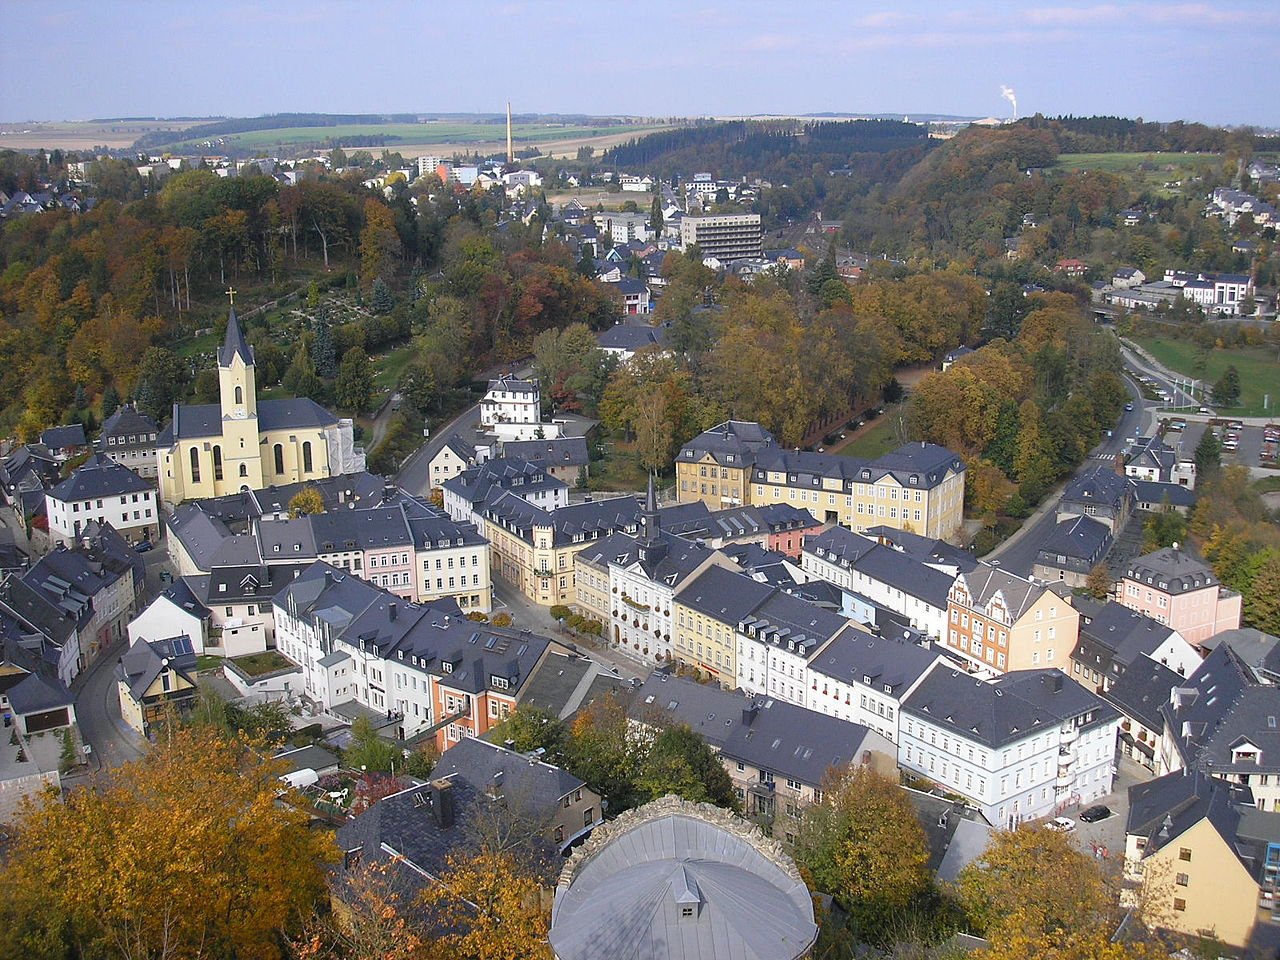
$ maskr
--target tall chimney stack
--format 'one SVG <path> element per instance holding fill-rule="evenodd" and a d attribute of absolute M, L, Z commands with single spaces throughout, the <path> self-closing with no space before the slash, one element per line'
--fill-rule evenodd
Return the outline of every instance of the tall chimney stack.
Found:
<path fill-rule="evenodd" d="M 507 155 L 509 164 L 514 164 L 514 158 L 512 132 L 511 105 L 509 100 L 507 103 L 507 122 L 506 126 L 507 140 Z"/>

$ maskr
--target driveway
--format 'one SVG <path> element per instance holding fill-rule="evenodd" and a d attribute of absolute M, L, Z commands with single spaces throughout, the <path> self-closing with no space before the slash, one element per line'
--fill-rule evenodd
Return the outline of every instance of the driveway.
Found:
<path fill-rule="evenodd" d="M 1114 779 L 1112 792 L 1104 797 L 1084 804 L 1067 807 L 1060 815 L 1074 819 L 1077 825 L 1073 835 L 1082 850 L 1118 866 L 1123 863 L 1127 819 L 1129 811 L 1128 790 L 1131 786 L 1151 780 L 1154 774 L 1128 758 L 1121 757 L 1118 762 L 1117 773 Z M 1092 824 L 1081 822 L 1078 814 L 1094 805 L 1105 805 L 1112 811 L 1112 815 L 1106 819 Z"/>

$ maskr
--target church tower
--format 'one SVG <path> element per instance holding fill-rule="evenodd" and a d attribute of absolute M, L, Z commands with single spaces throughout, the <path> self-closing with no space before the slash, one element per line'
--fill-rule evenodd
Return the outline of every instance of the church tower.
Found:
<path fill-rule="evenodd" d="M 652 568 L 666 556 L 668 544 L 661 536 L 660 521 L 657 505 L 654 474 L 650 473 L 645 505 L 640 518 L 640 536 L 638 540 L 638 555 L 641 562 Z"/>
<path fill-rule="evenodd" d="M 218 354 L 222 443 L 211 448 L 213 473 L 218 493 L 233 492 L 245 487 L 256 489 L 264 486 L 257 409 L 255 368 L 253 352 L 245 337 L 232 303 L 230 310 L 224 343 Z"/>

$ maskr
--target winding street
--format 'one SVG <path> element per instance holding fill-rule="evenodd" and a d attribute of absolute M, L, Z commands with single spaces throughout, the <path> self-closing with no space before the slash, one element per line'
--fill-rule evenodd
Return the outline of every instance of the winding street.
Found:
<path fill-rule="evenodd" d="M 82 738 L 91 748 L 88 764 L 90 770 L 100 770 L 114 767 L 141 757 L 145 748 L 145 741 L 123 721 L 120 712 L 114 669 L 118 659 L 127 650 L 128 642 L 125 636 L 101 653 L 97 661 L 90 666 L 74 686 L 76 695 L 76 717 Z"/>

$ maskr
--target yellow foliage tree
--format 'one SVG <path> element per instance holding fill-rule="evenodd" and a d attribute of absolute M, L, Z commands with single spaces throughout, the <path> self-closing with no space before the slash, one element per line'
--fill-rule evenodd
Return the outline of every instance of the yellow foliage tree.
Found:
<path fill-rule="evenodd" d="M 207 729 L 179 729 L 140 760 L 120 767 L 89 788 L 76 791 L 62 802 L 53 794 L 23 809 L 9 856 L 0 875 L 0 955 L 38 960 L 69 955 L 147 960 L 233 956 L 247 960 L 271 960 L 280 956 L 280 936 L 310 910 L 324 889 L 323 868 L 337 853 L 328 835 L 308 829 L 305 815 L 277 807 L 279 765 L 262 759 L 242 741 L 225 739 Z"/>
<path fill-rule="evenodd" d="M 548 898 L 535 875 L 508 854 L 483 852 L 472 857 L 451 860 L 439 883 L 430 884 L 423 891 L 419 901 L 432 920 L 433 934 L 431 940 L 442 956 L 463 960 L 547 960 L 551 957 L 547 942 L 550 914 Z"/>
<path fill-rule="evenodd" d="M 292 497 L 288 504 L 289 517 L 294 518 L 305 515 L 317 515 L 325 512 L 325 506 L 323 498 L 319 491 L 313 486 L 305 486 Z"/>

